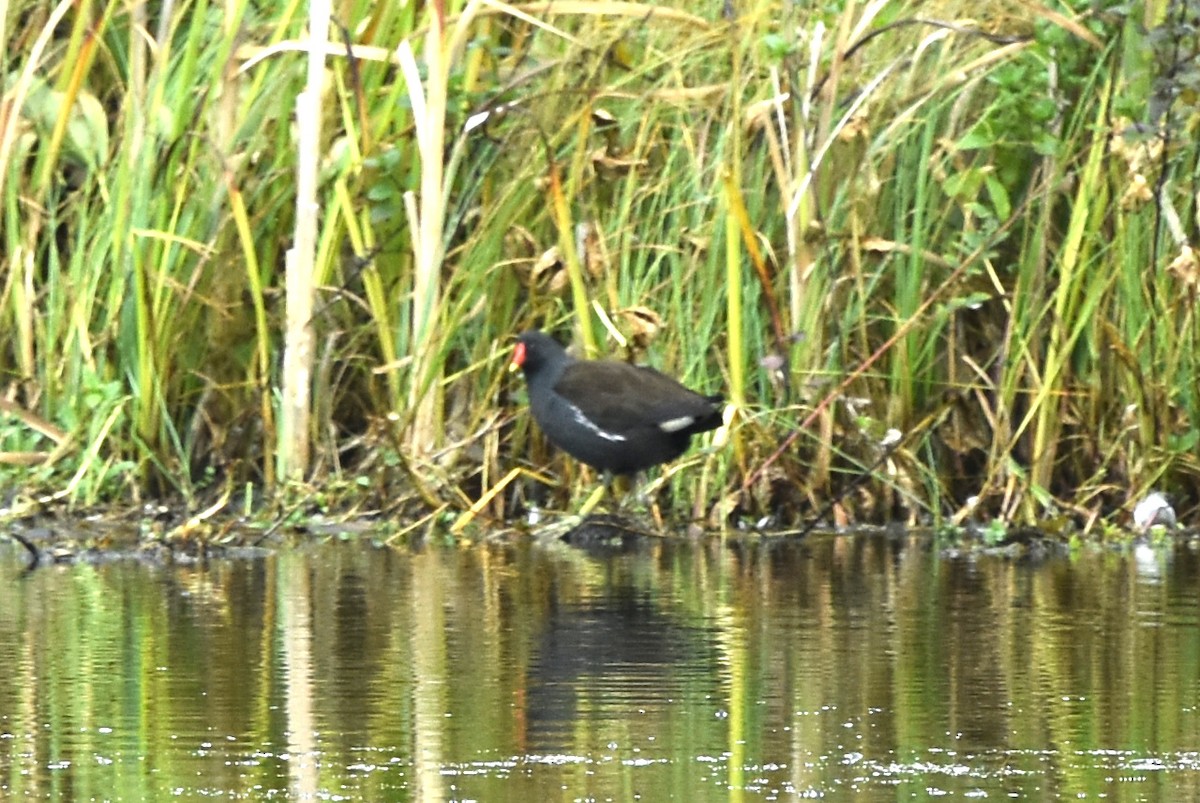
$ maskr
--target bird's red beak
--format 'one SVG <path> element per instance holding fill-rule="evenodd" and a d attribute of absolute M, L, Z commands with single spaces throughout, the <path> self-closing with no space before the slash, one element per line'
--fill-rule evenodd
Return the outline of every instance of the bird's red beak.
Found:
<path fill-rule="evenodd" d="M 526 359 L 526 347 L 524 343 L 518 342 L 515 346 L 509 366 L 509 371 L 515 371 L 522 367 Z"/>

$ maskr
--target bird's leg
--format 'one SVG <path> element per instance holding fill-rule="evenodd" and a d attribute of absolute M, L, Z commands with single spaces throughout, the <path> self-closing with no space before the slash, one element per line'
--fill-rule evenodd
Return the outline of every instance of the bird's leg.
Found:
<path fill-rule="evenodd" d="M 665 530 L 662 515 L 657 500 L 657 496 L 650 498 L 649 509 L 652 517 L 655 523 L 656 528 L 660 533 Z"/>
<path fill-rule="evenodd" d="M 595 489 L 581 507 L 578 515 L 582 518 L 588 516 L 593 510 L 604 496 L 609 487 L 607 481 Z"/>
<path fill-rule="evenodd" d="M 664 528 L 661 510 L 657 502 L 658 492 L 662 485 L 662 476 L 652 480 L 647 477 L 637 486 L 637 498 L 650 514 L 658 531 L 662 532 Z"/>
<path fill-rule="evenodd" d="M 586 516 L 592 512 L 606 495 L 612 498 L 611 510 L 614 506 L 617 513 L 621 512 L 626 494 L 622 486 L 626 484 L 623 476 L 615 476 L 607 470 L 602 474 L 602 484 L 594 490 L 585 502 L 580 511 L 580 516 Z"/>
<path fill-rule="evenodd" d="M 632 503 L 634 512 L 640 512 L 644 509 L 656 509 L 655 495 L 652 491 L 654 485 L 643 472 L 638 472 L 628 475 L 623 475 L 614 479 L 617 486 L 615 494 L 618 512 L 623 512 Z"/>

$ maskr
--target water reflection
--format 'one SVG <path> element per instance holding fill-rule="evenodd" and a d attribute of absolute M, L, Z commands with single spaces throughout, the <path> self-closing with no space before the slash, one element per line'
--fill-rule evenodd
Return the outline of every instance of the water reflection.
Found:
<path fill-rule="evenodd" d="M 408 553 L 348 542 L 293 547 L 262 556 L 175 568 L 128 561 L 48 567 L 24 576 L 20 549 L 0 547 L 0 660 L 9 680 L 0 686 L 0 798 L 143 800 L 158 797 L 343 797 L 374 800 L 769 799 L 799 795 L 885 799 L 918 796 L 1105 796 L 1188 799 L 1200 791 L 1200 557 L 1188 546 L 1142 554 L 1096 550 L 1036 560 L 1000 555 L 943 555 L 923 538 L 861 538 L 778 543 L 648 542 L 629 552 L 596 552 L 530 543 Z"/>

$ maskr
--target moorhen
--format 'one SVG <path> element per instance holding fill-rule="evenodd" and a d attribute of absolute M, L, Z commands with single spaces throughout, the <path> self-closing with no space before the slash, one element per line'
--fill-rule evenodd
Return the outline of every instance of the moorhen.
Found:
<path fill-rule="evenodd" d="M 510 366 L 524 370 L 533 416 L 549 440 L 556 446 L 582 462 L 613 475 L 631 474 L 676 458 L 686 450 L 693 434 L 716 429 L 722 422 L 722 396 L 702 396 L 652 368 L 615 361 L 578 360 L 568 354 L 559 342 L 537 330 L 519 334 Z"/>

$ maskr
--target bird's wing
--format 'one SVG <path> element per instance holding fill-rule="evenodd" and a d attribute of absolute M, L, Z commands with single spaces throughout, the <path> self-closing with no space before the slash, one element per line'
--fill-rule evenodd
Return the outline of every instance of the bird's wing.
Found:
<path fill-rule="evenodd" d="M 623 433 L 650 426 L 656 426 L 686 418 L 703 419 L 713 414 L 715 401 L 690 390 L 673 379 L 652 368 L 611 361 L 573 364 L 567 368 L 555 386 L 555 391 L 575 405 L 595 425 L 608 432 Z"/>

